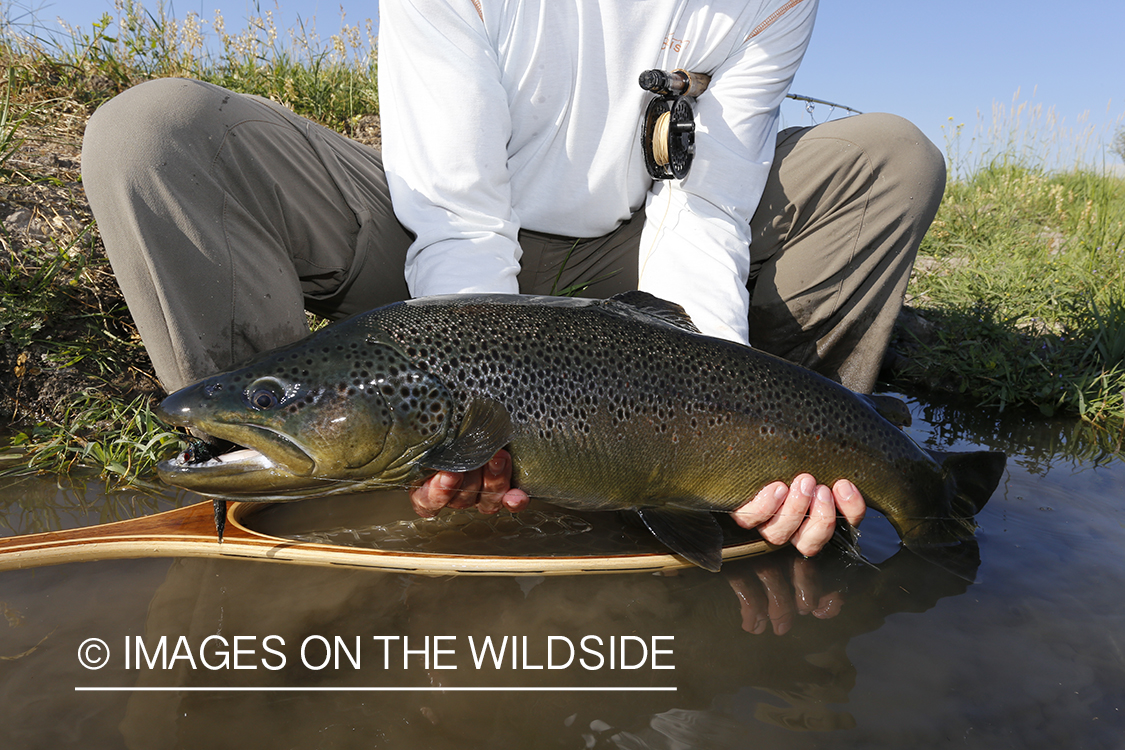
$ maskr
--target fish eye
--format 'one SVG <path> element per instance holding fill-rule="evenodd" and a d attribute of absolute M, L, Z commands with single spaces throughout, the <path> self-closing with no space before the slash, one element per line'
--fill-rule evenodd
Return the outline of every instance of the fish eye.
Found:
<path fill-rule="evenodd" d="M 279 384 L 274 381 L 259 382 L 247 389 L 245 397 L 249 406 L 256 410 L 268 410 L 277 407 L 282 400 L 283 392 Z"/>
<path fill-rule="evenodd" d="M 260 389 L 251 394 L 250 401 L 252 405 L 259 409 L 267 409 L 274 408 L 278 403 L 277 396 L 267 389 Z"/>

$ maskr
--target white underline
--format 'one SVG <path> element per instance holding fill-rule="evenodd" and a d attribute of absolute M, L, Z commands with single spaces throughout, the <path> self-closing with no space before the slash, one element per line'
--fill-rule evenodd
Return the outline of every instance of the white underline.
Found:
<path fill-rule="evenodd" d="M 674 692 L 678 690 L 676 686 L 660 687 L 647 686 L 587 687 L 572 686 L 554 687 L 531 686 L 519 687 L 492 687 L 488 686 L 466 687 L 328 687 L 289 687 L 283 686 L 263 687 L 207 686 L 179 686 L 105 687 L 77 686 L 73 689 L 77 692 L 495 692 L 510 691 L 533 692 Z"/>

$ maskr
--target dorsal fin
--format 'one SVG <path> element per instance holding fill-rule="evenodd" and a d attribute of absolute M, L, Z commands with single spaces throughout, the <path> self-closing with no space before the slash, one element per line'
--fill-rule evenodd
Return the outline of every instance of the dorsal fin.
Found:
<path fill-rule="evenodd" d="M 907 427 L 912 425 L 912 415 L 907 404 L 902 400 L 892 395 L 858 394 L 861 399 L 866 401 L 882 417 L 897 427 Z"/>
<path fill-rule="evenodd" d="M 662 299 L 644 291 L 630 291 L 615 295 L 611 299 L 626 305 L 644 314 L 693 333 L 701 333 L 684 309 L 679 305 Z"/>

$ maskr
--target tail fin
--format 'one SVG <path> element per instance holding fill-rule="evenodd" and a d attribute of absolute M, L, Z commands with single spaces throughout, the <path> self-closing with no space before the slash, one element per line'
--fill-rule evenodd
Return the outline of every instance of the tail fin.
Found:
<path fill-rule="evenodd" d="M 949 512 L 946 516 L 927 519 L 911 528 L 903 537 L 904 545 L 916 551 L 921 548 L 953 545 L 972 538 L 977 527 L 973 517 L 981 510 L 997 487 L 1005 469 L 1006 457 L 1004 453 L 984 451 L 957 453 L 928 452 L 941 467 L 945 480 L 946 504 Z"/>
<path fill-rule="evenodd" d="M 961 453 L 931 453 L 942 467 L 947 476 L 952 477 L 955 486 L 953 499 L 954 511 L 958 510 L 958 504 L 970 515 L 976 515 L 982 509 L 997 487 L 1006 467 L 1006 455 L 1002 452 L 978 451 Z"/>
<path fill-rule="evenodd" d="M 1003 452 L 989 452 L 945 453 L 930 451 L 931 456 L 941 465 L 945 481 L 948 516 L 927 519 L 911 528 L 903 537 L 903 545 L 921 557 L 970 582 L 974 580 L 979 554 L 973 537 L 976 527 L 974 516 L 981 510 L 997 487 L 1005 469 L 1006 457 Z"/>

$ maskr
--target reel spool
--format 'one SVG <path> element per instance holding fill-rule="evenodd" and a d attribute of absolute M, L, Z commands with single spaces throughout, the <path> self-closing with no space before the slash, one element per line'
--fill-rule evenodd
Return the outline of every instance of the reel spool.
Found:
<path fill-rule="evenodd" d="M 648 70 L 639 76 L 639 86 L 658 95 L 649 104 L 645 112 L 641 137 L 646 169 L 653 179 L 683 179 L 689 172 L 694 155 L 695 135 L 695 123 L 691 99 L 702 93 L 710 82 L 709 75 L 678 70 L 674 71 Z"/>

